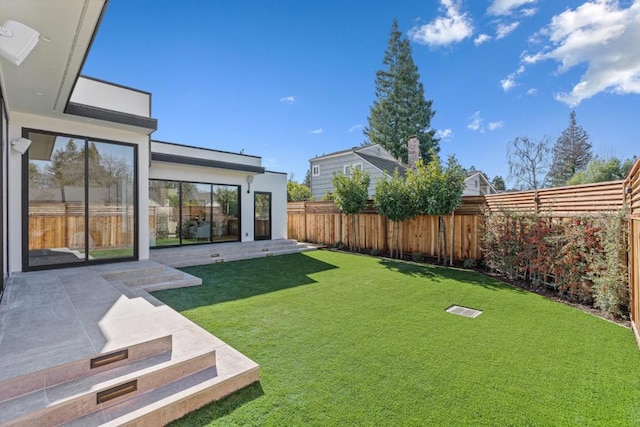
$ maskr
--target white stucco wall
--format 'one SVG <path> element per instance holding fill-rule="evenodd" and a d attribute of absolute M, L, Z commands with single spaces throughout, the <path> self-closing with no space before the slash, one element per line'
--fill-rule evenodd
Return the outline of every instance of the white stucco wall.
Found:
<path fill-rule="evenodd" d="M 267 172 L 264 174 L 255 176 L 251 188 L 252 192 L 257 191 L 272 192 L 272 239 L 287 239 L 287 173 Z M 253 212 L 253 194 L 251 196 L 252 210 Z M 253 219 L 250 220 L 253 228 Z"/>
<path fill-rule="evenodd" d="M 9 141 L 21 137 L 23 128 L 68 134 L 111 141 L 123 142 L 138 145 L 138 180 L 139 210 L 138 214 L 139 230 L 139 258 L 143 260 L 149 258 L 148 237 L 148 211 L 149 137 L 145 134 L 118 129 L 110 128 L 83 121 L 69 120 L 29 115 L 17 112 L 12 112 L 9 130 Z M 8 209 L 8 263 L 10 272 L 18 272 L 22 270 L 22 155 L 14 150 L 8 149 Z"/>
<path fill-rule="evenodd" d="M 79 77 L 77 81 L 71 96 L 70 102 L 81 104 L 143 117 L 150 117 L 150 94 L 136 90 L 83 77 Z"/>
<path fill-rule="evenodd" d="M 155 153 L 161 153 L 187 157 L 191 157 L 210 160 L 215 160 L 224 162 L 255 166 L 261 166 L 262 161 L 260 157 L 255 156 L 208 149 L 156 141 L 151 141 L 151 150 Z"/>

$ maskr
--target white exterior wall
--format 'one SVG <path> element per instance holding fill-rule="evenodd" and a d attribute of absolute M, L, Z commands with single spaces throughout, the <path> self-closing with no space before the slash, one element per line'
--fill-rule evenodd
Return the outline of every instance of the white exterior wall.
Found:
<path fill-rule="evenodd" d="M 253 191 L 272 192 L 272 239 L 287 239 L 287 173 L 267 172 L 265 174 L 255 175 L 254 180 L 251 186 L 251 209 L 250 216 L 251 228 L 253 231 Z M 251 232 L 250 236 L 254 235 Z"/>
<path fill-rule="evenodd" d="M 1 193 L 3 210 L 1 218 L 3 232 L 2 237 L 2 261 L 3 271 L 1 272 L 2 276 L 0 280 L 3 280 L 10 270 L 8 268 L 8 234 L 7 225 L 8 209 L 9 207 L 7 174 L 4 173 L 7 172 L 9 144 L 7 122 L 4 115 L 0 118 L 0 123 L 2 127 L 2 139 L 0 142 L 0 149 L 2 149 L 2 163 L 0 171 L 3 175 L 2 180 L 2 195 Z M 0 109 L 0 114 L 2 114 L 2 109 Z M 1 97 L 0 102 L 2 102 Z"/>
<path fill-rule="evenodd" d="M 77 81 L 69 102 L 91 106 L 108 110 L 121 112 L 133 115 L 145 117 L 150 117 L 150 94 L 91 79 L 80 77 Z"/>
<path fill-rule="evenodd" d="M 100 126 L 82 121 L 58 119 L 13 112 L 11 116 L 8 139 L 10 141 L 22 136 L 22 129 L 24 128 L 75 135 L 92 138 L 121 142 L 138 145 L 138 187 L 139 259 L 144 260 L 149 258 L 148 237 L 148 204 L 149 152 L 148 148 L 149 140 L 148 135 Z M 8 171 L 9 175 L 8 190 L 8 227 L 7 234 L 9 258 L 8 262 L 9 272 L 18 272 L 22 270 L 22 155 L 16 151 L 8 149 Z"/>
<path fill-rule="evenodd" d="M 203 159 L 221 161 L 229 163 L 235 163 L 254 166 L 261 166 L 261 158 L 259 157 L 213 150 L 167 143 L 156 141 L 151 141 L 151 152 Z"/>
<path fill-rule="evenodd" d="M 273 173 L 257 174 L 246 172 L 189 165 L 160 162 L 153 162 L 149 171 L 149 179 L 157 179 L 240 186 L 241 232 L 241 241 L 254 241 L 254 191 L 265 191 L 272 192 L 272 239 L 287 238 L 287 195 L 286 188 L 287 178 L 286 174 Z M 203 158 L 207 150 L 190 149 L 195 150 L 200 154 L 189 152 L 193 157 Z M 250 174 L 254 176 L 250 193 L 247 193 L 247 178 Z M 189 155 L 184 152 L 176 152 L 170 154 L 183 155 Z M 215 160 L 230 161 L 217 158 Z M 177 150 L 183 147 L 175 146 Z"/>

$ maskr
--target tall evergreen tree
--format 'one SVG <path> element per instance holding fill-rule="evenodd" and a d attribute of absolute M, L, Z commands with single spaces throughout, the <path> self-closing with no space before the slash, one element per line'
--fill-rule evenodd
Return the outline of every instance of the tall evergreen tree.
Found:
<path fill-rule="evenodd" d="M 368 126 L 364 128 L 363 132 L 367 139 L 364 144 L 379 144 L 386 148 L 390 153 L 404 162 L 408 163 L 408 154 L 407 145 L 409 138 L 416 136 L 420 141 L 420 149 L 422 157 L 426 161 L 430 160 L 432 152 L 437 154 L 439 150 L 439 139 L 435 137 L 435 130 L 430 128 L 430 122 L 435 113 L 432 109 L 432 101 L 425 99 L 423 84 L 419 81 L 420 75 L 412 57 L 411 47 L 408 40 L 403 38 L 394 19 L 383 61 L 384 69 L 376 71 L 376 99 L 370 109 L 370 113 L 368 117 Z"/>
<path fill-rule="evenodd" d="M 549 178 L 552 186 L 561 186 L 566 184 L 568 180 L 578 172 L 585 170 L 592 157 L 592 147 L 590 142 L 588 133 L 577 123 L 575 111 L 571 111 L 570 115 L 569 126 L 562 133 L 553 147 L 553 155 L 551 168 L 549 174 Z"/>

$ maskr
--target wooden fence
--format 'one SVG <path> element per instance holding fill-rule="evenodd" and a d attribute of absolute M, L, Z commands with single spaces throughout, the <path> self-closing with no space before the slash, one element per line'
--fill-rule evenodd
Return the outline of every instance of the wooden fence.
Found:
<path fill-rule="evenodd" d="M 89 223 L 85 226 L 84 206 L 72 203 L 31 203 L 29 214 L 29 250 L 66 247 L 72 249 L 80 249 L 85 247 L 85 231 L 89 232 L 91 248 L 109 248 L 130 246 L 134 241 L 134 229 L 133 207 L 124 205 L 102 205 L 89 207 Z"/>
<path fill-rule="evenodd" d="M 485 196 L 486 205 L 488 210 L 493 213 L 505 209 L 512 211 L 547 213 L 552 216 L 557 217 L 592 215 L 594 214 L 620 211 L 624 206 L 624 196 L 625 180 L 601 183 L 528 191 L 499 193 Z"/>
<path fill-rule="evenodd" d="M 632 326 L 637 340 L 640 346 L 640 159 L 638 159 L 631 171 L 625 182 L 625 188 L 626 202 L 629 207 L 629 244 L 629 279 L 631 298 L 631 305 L 630 310 Z"/>
<path fill-rule="evenodd" d="M 376 212 L 370 202 L 362 213 L 352 218 L 343 215 L 333 202 L 321 201 L 288 203 L 288 238 L 317 243 L 334 244 L 341 242 L 347 245 L 387 252 L 394 245 L 392 231 L 394 224 Z M 447 217 L 447 253 L 453 248 L 453 257 L 458 260 L 469 259 L 481 260 L 480 239 L 480 232 L 482 224 L 484 201 L 482 196 L 465 198 L 452 217 Z M 406 253 L 420 252 L 426 256 L 437 256 L 437 216 L 421 216 L 400 224 L 400 247 Z M 453 230 L 453 241 L 451 236 Z"/>

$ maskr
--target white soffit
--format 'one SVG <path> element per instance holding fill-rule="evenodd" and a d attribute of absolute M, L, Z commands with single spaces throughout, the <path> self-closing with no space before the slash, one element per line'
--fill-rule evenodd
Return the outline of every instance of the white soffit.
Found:
<path fill-rule="evenodd" d="M 104 8 L 108 0 L 22 0 L 0 2 L 0 18 L 18 21 L 35 29 L 41 34 L 40 41 L 20 66 L 15 66 L 5 59 L 0 57 L 0 71 L 2 79 L 2 86 L 10 114 L 14 111 L 43 116 L 55 116 L 63 113 Z"/>

